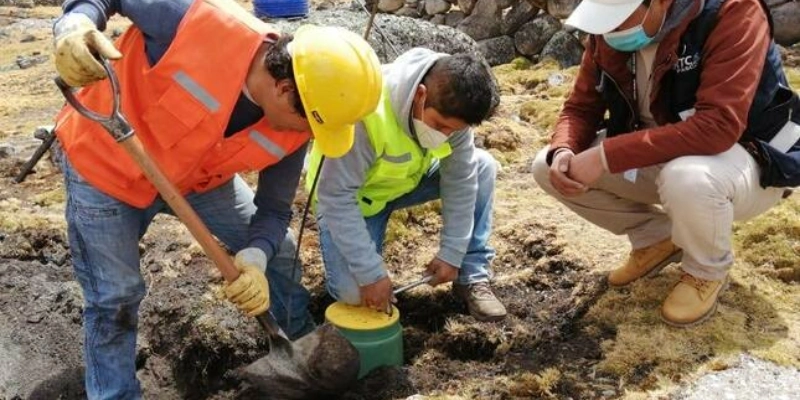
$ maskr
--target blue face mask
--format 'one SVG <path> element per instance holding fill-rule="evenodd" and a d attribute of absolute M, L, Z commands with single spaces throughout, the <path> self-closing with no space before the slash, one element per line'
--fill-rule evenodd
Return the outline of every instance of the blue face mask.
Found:
<path fill-rule="evenodd" d="M 610 32 L 603 35 L 604 38 L 608 45 L 617 50 L 623 52 L 634 52 L 649 45 L 653 42 L 653 38 L 648 36 L 645 32 L 643 27 L 641 24 L 632 28 L 617 32 Z"/>

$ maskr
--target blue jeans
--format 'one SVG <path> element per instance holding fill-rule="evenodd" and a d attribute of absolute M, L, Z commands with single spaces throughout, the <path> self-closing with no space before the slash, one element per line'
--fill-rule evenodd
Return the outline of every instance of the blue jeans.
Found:
<path fill-rule="evenodd" d="M 474 215 L 473 233 L 455 283 L 463 285 L 490 280 L 491 274 L 488 267 L 495 254 L 494 249 L 487 244 L 491 233 L 493 200 L 497 165 L 495 159 L 487 152 L 479 149 L 475 151 L 478 164 L 478 190 Z M 326 272 L 326 284 L 328 292 L 337 300 L 350 304 L 360 304 L 361 300 L 359 286 L 349 268 L 347 261 L 335 245 L 327 226 L 326 216 L 319 219 L 320 245 Z M 389 218 L 393 211 L 420 204 L 440 198 L 439 184 L 440 180 L 439 165 L 435 162 L 414 190 L 389 203 L 379 214 L 365 218 L 368 231 L 376 246 L 376 252 L 381 255 L 384 237 Z"/>
<path fill-rule="evenodd" d="M 83 316 L 84 335 L 85 382 L 88 399 L 141 399 L 141 389 L 135 374 L 136 341 L 139 305 L 146 292 L 146 285 L 141 274 L 138 243 L 156 214 L 171 211 L 159 196 L 149 207 L 141 209 L 123 203 L 99 191 L 81 177 L 65 159 L 63 165 L 67 196 L 66 213 L 69 240 L 75 275 L 82 288 L 85 301 Z M 200 194 L 194 193 L 187 196 L 188 201 L 213 234 L 235 253 L 246 245 L 248 226 L 256 209 L 253 203 L 254 193 L 240 177 L 236 177 L 214 190 Z M 313 322 L 307 310 L 309 295 L 300 283 L 301 273 L 297 271 L 292 282 L 292 262 L 296 245 L 290 231 L 279 252 L 268 264 L 267 275 L 270 282 L 271 311 L 285 331 L 298 335 L 313 329 Z M 292 324 L 288 324 L 286 304 L 292 297 Z"/>

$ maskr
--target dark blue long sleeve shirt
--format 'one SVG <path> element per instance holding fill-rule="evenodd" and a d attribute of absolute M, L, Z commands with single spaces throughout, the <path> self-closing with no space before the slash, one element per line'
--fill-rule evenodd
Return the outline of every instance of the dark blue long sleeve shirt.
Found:
<path fill-rule="evenodd" d="M 307 146 L 305 145 L 275 164 L 260 171 L 254 200 L 257 210 L 251 221 L 248 237 L 249 246 L 254 246 L 263 250 L 269 259 L 275 255 L 284 237 L 292 216 L 291 207 L 299 181 Z M 145 49 L 149 62 L 153 65 L 157 63 L 168 49 L 175 36 L 179 24 L 193 0 L 66 0 L 63 4 L 64 13 L 79 13 L 87 15 L 101 31 L 105 29 L 107 20 L 114 14 L 120 14 L 131 20 L 142 32 L 145 38 Z M 240 96 L 230 118 L 225 135 L 229 136 L 259 121 L 263 116 L 263 111 L 243 95 Z M 203 38 L 197 38 L 196 45 L 203 46 Z M 241 85 L 241 81 L 231 83 Z"/>

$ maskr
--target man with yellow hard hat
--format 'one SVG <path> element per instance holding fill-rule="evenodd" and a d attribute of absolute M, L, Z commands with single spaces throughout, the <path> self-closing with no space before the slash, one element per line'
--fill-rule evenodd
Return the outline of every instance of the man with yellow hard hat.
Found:
<path fill-rule="evenodd" d="M 292 258 L 297 245 L 288 227 L 308 141 L 312 137 L 327 157 L 339 157 L 352 146 L 354 123 L 376 109 L 382 86 L 380 64 L 373 50 L 361 37 L 338 28 L 303 26 L 293 35 L 281 34 L 229 0 L 66 0 L 63 14 L 54 25 L 56 68 L 69 85 L 84 87 L 75 94 L 90 109 L 106 111 L 112 95 L 97 55 L 110 59 L 120 82 L 122 109 L 150 155 L 183 194 L 215 235 L 233 251 L 241 276 L 225 288 L 225 295 L 249 316 L 270 310 L 291 338 L 299 337 L 315 327 L 307 310 L 308 293 L 302 286 Z M 141 399 L 135 364 L 138 311 L 146 285 L 141 275 L 138 242 L 156 214 L 169 209 L 135 163 L 99 124 L 89 121 L 67 105 L 58 116 L 56 131 L 66 154 L 63 167 L 67 194 L 66 216 L 73 266 L 84 293 L 86 388 L 89 399 Z M 101 32 L 112 14 L 125 15 L 134 23 L 113 45 Z M 237 173 L 250 170 L 260 172 L 255 194 Z"/>

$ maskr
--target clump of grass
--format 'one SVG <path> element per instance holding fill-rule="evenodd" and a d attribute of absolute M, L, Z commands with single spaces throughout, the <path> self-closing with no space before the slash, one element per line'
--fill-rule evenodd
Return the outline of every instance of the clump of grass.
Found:
<path fill-rule="evenodd" d="M 389 243 L 402 240 L 411 240 L 419 237 L 426 232 L 432 233 L 437 232 L 441 222 L 441 201 L 438 200 L 399 210 L 393 212 L 389 220 L 385 236 L 385 242 Z"/>
<path fill-rule="evenodd" d="M 595 334 L 605 331 L 615 331 L 617 336 L 602 343 L 604 358 L 598 365 L 598 372 L 608 374 L 628 383 L 630 388 L 654 390 L 669 384 L 675 384 L 700 369 L 724 369 L 724 361 L 718 361 L 723 357 L 749 352 L 778 363 L 797 365 L 800 361 L 800 351 L 794 343 L 800 338 L 800 321 L 792 317 L 792 310 L 800 305 L 796 290 L 784 290 L 779 282 L 758 275 L 739 266 L 732 269 L 732 286 L 721 295 L 719 308 L 713 318 L 696 327 L 683 329 L 669 327 L 660 321 L 659 310 L 661 303 L 679 277 L 679 271 L 671 270 L 656 277 L 635 282 L 627 289 L 609 291 L 592 307 L 585 317 L 587 334 Z"/>
<path fill-rule="evenodd" d="M 800 69 L 794 68 L 786 68 L 785 70 L 791 89 L 792 87 L 795 91 L 800 90 Z"/>
<path fill-rule="evenodd" d="M 66 194 L 63 185 L 59 184 L 57 188 L 40 193 L 33 196 L 32 200 L 34 204 L 44 207 L 52 206 L 57 204 L 61 204 L 65 203 L 66 199 Z"/>
<path fill-rule="evenodd" d="M 19 232 L 25 230 L 44 230 L 54 228 L 64 228 L 65 224 L 62 215 L 54 216 L 54 215 L 34 213 L 23 207 L 19 199 L 12 198 L 0 201 L 0 230 L 10 233 Z"/>
<path fill-rule="evenodd" d="M 780 279 L 786 282 L 800 282 L 800 205 L 796 199 L 791 198 L 761 216 L 750 221 L 738 224 L 736 231 L 739 238 L 737 248 L 737 252 L 740 257 L 754 266 L 762 273 L 771 277 Z"/>
<path fill-rule="evenodd" d="M 550 131 L 554 128 L 564 101 L 563 98 L 541 98 L 523 103 L 520 107 L 520 118 L 525 121 L 539 126 L 548 131 Z"/>
<path fill-rule="evenodd" d="M 509 389 L 510 394 L 515 397 L 532 398 L 539 398 L 544 397 L 551 398 L 555 398 L 553 391 L 561 381 L 562 375 L 560 371 L 556 368 L 548 368 L 537 374 L 530 372 L 524 372 L 513 379 L 514 382 Z"/>

